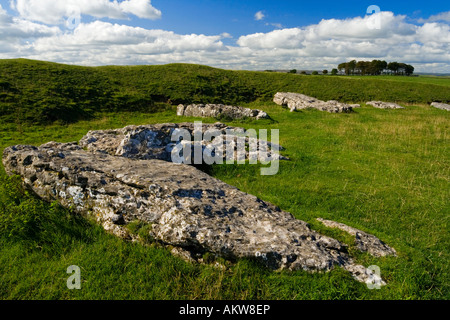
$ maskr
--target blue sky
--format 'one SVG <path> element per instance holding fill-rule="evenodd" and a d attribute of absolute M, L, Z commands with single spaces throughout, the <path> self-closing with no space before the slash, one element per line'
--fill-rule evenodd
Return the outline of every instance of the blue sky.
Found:
<path fill-rule="evenodd" d="M 215 34 L 227 32 L 236 36 L 258 32 L 267 32 L 275 28 L 264 23 L 279 23 L 288 28 L 305 26 L 318 23 L 323 19 L 342 19 L 365 15 L 367 8 L 371 5 L 376 4 L 384 11 L 392 11 L 397 14 L 401 14 L 413 18 L 427 18 L 431 15 L 450 10 L 450 4 L 446 1 L 372 1 L 319 1 L 285 0 L 280 1 L 258 0 L 242 1 L 233 0 L 229 1 L 197 0 L 186 1 L 182 0 L 153 0 L 151 4 L 162 11 L 162 19 L 155 21 L 136 21 L 138 25 L 150 28 L 160 28 L 174 31 L 178 33 L 196 33 Z M 266 16 L 262 22 L 254 20 L 254 14 L 261 10 Z"/>
<path fill-rule="evenodd" d="M 380 59 L 412 63 L 418 71 L 437 72 L 450 72 L 450 5 L 448 1 L 275 1 L 261 0 L 257 1 L 163 0 L 0 0 L 0 58 L 14 58 L 19 57 L 85 65 L 126 64 L 162 64 L 174 62 L 199 63 L 223 68 L 256 70 L 273 69 L 318 69 L 331 68 L 344 61 L 351 59 L 369 60 Z M 381 11 L 367 14 L 367 8 L 371 5 L 377 5 Z"/>

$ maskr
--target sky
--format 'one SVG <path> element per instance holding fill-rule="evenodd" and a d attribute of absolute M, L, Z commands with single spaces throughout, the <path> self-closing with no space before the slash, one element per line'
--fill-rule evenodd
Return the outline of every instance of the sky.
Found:
<path fill-rule="evenodd" d="M 390 1 L 380 0 L 364 1 L 303 1 L 231 0 L 227 1 L 193 0 L 0 0 L 0 59 L 24 58 L 90 66 L 183 63 L 194 63 L 227 69 L 244 70 L 292 69 L 305 70 L 319 70 L 336 68 L 339 63 L 355 59 L 370 61 L 374 59 L 403 62 L 414 65 L 417 72 L 450 73 L 450 1 Z"/>

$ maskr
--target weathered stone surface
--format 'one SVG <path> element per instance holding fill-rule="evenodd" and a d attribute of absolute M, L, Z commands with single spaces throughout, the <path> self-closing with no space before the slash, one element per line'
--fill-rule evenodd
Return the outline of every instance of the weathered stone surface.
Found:
<path fill-rule="evenodd" d="M 172 135 L 182 130 L 186 130 L 193 138 L 195 133 L 195 127 L 193 123 L 182 123 L 178 124 L 169 123 L 165 124 L 161 124 L 137 126 L 128 126 L 124 128 L 113 130 L 89 131 L 80 141 L 80 146 L 90 151 L 94 151 L 105 152 L 111 155 L 143 160 L 155 159 L 171 161 L 171 155 L 176 143 L 172 139 Z M 282 146 L 274 144 L 269 141 L 262 140 L 252 137 L 246 137 L 242 140 L 243 144 L 247 146 L 245 153 L 237 153 L 238 139 L 245 131 L 243 128 L 231 127 L 219 122 L 214 124 L 202 124 L 201 129 L 202 138 L 206 132 L 217 132 L 217 135 L 209 141 L 203 140 L 201 142 L 203 152 L 208 147 L 214 154 L 214 150 L 223 154 L 223 162 L 227 159 L 231 159 L 236 161 L 240 160 L 251 159 L 263 161 L 272 160 L 287 160 L 289 159 L 272 150 L 283 150 Z M 191 145 L 191 150 L 192 158 L 194 155 L 194 141 L 183 141 L 183 143 Z M 256 146 L 257 152 L 249 148 L 252 143 Z M 227 153 L 227 150 L 232 150 L 232 154 Z"/>
<path fill-rule="evenodd" d="M 435 102 L 434 102 L 430 105 L 433 107 L 444 110 L 449 111 L 450 111 L 450 105 L 448 104 L 441 103 Z"/>
<path fill-rule="evenodd" d="M 405 108 L 395 103 L 390 102 L 376 101 L 372 101 L 365 103 L 368 105 L 370 105 L 376 108 L 383 109 L 405 109 Z"/>
<path fill-rule="evenodd" d="M 355 236 L 355 242 L 358 249 L 364 252 L 367 252 L 372 255 L 378 257 L 382 257 L 391 255 L 396 257 L 396 251 L 392 248 L 387 245 L 378 238 L 373 235 L 364 232 L 355 228 L 348 226 L 344 224 L 319 218 L 317 220 L 321 222 L 326 226 L 332 228 L 337 228 L 346 232 L 351 235 Z"/>
<path fill-rule="evenodd" d="M 355 108 L 360 107 L 360 105 L 354 104 L 351 105 L 332 100 L 326 102 L 318 99 L 301 94 L 297 93 L 286 93 L 280 92 L 275 94 L 274 101 L 277 105 L 287 106 L 291 112 L 311 108 L 316 109 L 322 111 L 326 111 L 332 113 L 346 113 L 351 112 Z"/>
<path fill-rule="evenodd" d="M 362 266 L 355 264 L 347 253 L 346 246 L 334 239 L 321 235 L 310 229 L 306 223 L 296 219 L 289 213 L 210 176 L 194 167 L 160 160 L 138 160 L 120 156 L 113 156 L 103 151 L 86 151 L 75 143 L 63 144 L 51 142 L 38 148 L 31 146 L 17 146 L 6 148 L 3 154 L 3 163 L 7 172 L 21 174 L 25 186 L 47 201 L 58 200 L 63 206 L 72 208 L 77 212 L 93 217 L 107 230 L 125 239 L 133 238 L 126 227 L 130 222 L 140 221 L 151 225 L 149 233 L 155 239 L 164 244 L 169 244 L 186 252 L 194 259 L 203 253 L 208 252 L 230 259 L 245 257 L 255 257 L 273 269 L 327 271 L 338 265 L 349 271 L 358 281 L 373 281 L 373 274 Z M 374 280 L 381 284 L 385 283 L 379 277 Z"/>
<path fill-rule="evenodd" d="M 245 108 L 238 106 L 232 106 L 220 104 L 192 104 L 187 106 L 180 104 L 177 109 L 177 116 L 203 117 L 205 118 L 209 117 L 214 118 L 222 116 L 226 116 L 232 119 L 253 118 L 258 119 L 268 119 L 269 117 L 267 113 L 263 111 L 254 109 Z"/>

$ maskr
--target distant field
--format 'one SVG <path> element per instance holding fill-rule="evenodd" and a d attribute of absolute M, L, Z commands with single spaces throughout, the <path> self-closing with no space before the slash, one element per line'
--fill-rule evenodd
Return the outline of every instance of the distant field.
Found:
<path fill-rule="evenodd" d="M 50 102 L 56 95 L 45 98 L 42 90 L 56 80 L 62 97 L 72 89 L 73 111 L 104 100 L 94 100 L 94 94 L 126 99 L 151 97 L 151 107 L 106 110 L 93 108 L 90 118 L 66 122 L 59 119 L 52 123 L 40 123 L 31 117 L 28 122 L 12 113 L 0 116 L 0 153 L 7 146 L 22 144 L 38 145 L 50 141 L 68 142 L 78 140 L 90 130 L 120 128 L 126 125 L 192 121 L 216 122 L 217 119 L 178 118 L 174 109 L 178 102 L 213 102 L 236 103 L 268 112 L 272 119 L 258 121 L 246 120 L 225 122 L 230 125 L 256 129 L 280 129 L 280 140 L 290 161 L 282 161 L 279 174 L 272 176 L 259 176 L 258 165 L 216 165 L 210 170 L 213 176 L 276 205 L 309 223 L 312 228 L 348 244 L 358 263 L 379 266 L 388 285 L 379 290 L 370 290 L 339 267 L 329 273 L 273 272 L 250 260 L 244 259 L 232 264 L 222 261 L 228 268 L 222 269 L 209 265 L 194 265 L 173 257 L 168 249 L 153 243 L 144 246 L 115 238 L 93 223 L 58 206 L 40 201 L 20 187 L 20 179 L 7 177 L 0 167 L 0 299 L 229 299 L 233 300 L 282 299 L 288 300 L 323 299 L 327 300 L 432 299 L 448 300 L 450 296 L 450 234 L 449 225 L 450 199 L 449 112 L 429 107 L 425 102 L 434 99 L 450 102 L 449 79 L 364 77 L 301 76 L 297 75 L 224 71 L 206 67 L 189 65 L 85 68 L 24 61 L 0 61 L 11 66 L 9 71 L 0 68 L 0 82 L 14 84 L 2 93 L 13 98 L 29 99 L 30 103 L 22 108 L 38 105 L 51 113 Z M 270 101 L 276 90 L 288 90 L 313 95 L 323 99 L 341 99 L 346 101 L 397 100 L 407 107 L 403 110 L 380 110 L 364 105 L 350 114 L 331 114 L 314 110 L 292 113 Z M 338 221 L 374 234 L 397 250 L 398 258 L 376 258 L 357 251 L 352 238 L 339 231 L 327 228 L 315 221 L 317 217 Z M 82 290 L 72 290 L 66 288 L 67 267 L 71 265 L 81 266 Z M 79 95 L 92 89 L 92 97 Z M 420 82 L 442 80 L 445 84 Z M 10 100 L 8 108 L 15 106 Z"/>
<path fill-rule="evenodd" d="M 371 79 L 402 82 L 416 83 L 427 84 L 431 84 L 445 86 L 450 86 L 450 76 L 429 76 L 421 75 L 417 77 L 413 76 L 412 77 L 400 76 L 363 76 L 365 77 L 357 76 L 351 76 L 351 78 L 360 79 L 364 80 L 365 79 Z"/>

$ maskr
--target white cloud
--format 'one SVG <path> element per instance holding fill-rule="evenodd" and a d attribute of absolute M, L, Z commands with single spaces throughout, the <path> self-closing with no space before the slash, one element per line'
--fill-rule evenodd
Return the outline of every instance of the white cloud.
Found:
<path fill-rule="evenodd" d="M 237 44 L 242 47 L 248 47 L 254 49 L 261 49 L 284 48 L 293 49 L 302 47 L 302 43 L 305 38 L 304 34 L 302 29 L 298 28 L 292 28 L 288 29 L 276 30 L 268 33 L 259 33 L 243 36 L 238 39 Z"/>
<path fill-rule="evenodd" d="M 446 11 L 448 12 L 444 12 L 434 15 L 431 16 L 427 19 L 419 19 L 419 23 L 432 22 L 442 21 L 443 22 L 450 22 L 450 11 Z"/>
<path fill-rule="evenodd" d="M 396 34 L 404 36 L 414 34 L 415 30 L 415 26 L 404 22 L 405 16 L 396 16 L 391 12 L 381 12 L 362 18 L 358 17 L 350 19 L 340 20 L 335 19 L 323 20 L 316 26 L 311 26 L 310 28 L 315 30 L 321 38 L 354 39 L 369 39 L 384 38 L 392 36 L 392 34 Z M 378 28 L 374 27 L 378 25 Z"/>
<path fill-rule="evenodd" d="M 417 29 L 417 39 L 423 43 L 438 43 L 449 46 L 450 44 L 450 25 L 444 24 L 434 22 L 432 23 L 426 23 L 422 26 Z"/>
<path fill-rule="evenodd" d="M 100 21 L 85 24 L 81 23 L 72 33 L 62 33 L 56 36 L 37 39 L 28 50 L 28 58 L 40 59 L 50 52 L 57 61 L 72 62 L 85 65 L 117 64 L 152 63 L 158 63 L 163 55 L 184 56 L 190 56 L 192 52 L 199 57 L 208 52 L 213 52 L 227 49 L 220 40 L 222 36 L 210 36 L 194 34 L 186 35 L 180 35 L 173 32 L 161 30 L 150 30 L 142 28 L 108 23 Z"/>
<path fill-rule="evenodd" d="M 256 21 L 260 21 L 264 19 L 265 17 L 264 13 L 262 11 L 258 11 L 254 16 L 254 17 Z"/>
<path fill-rule="evenodd" d="M 45 25 L 39 24 L 22 19 L 9 16 L 0 4 L 0 47 L 3 47 L 2 53 L 6 51 L 6 47 L 11 48 L 16 48 L 25 39 L 36 39 L 42 37 L 51 37 L 56 35 L 60 33 L 60 29 L 56 27 L 49 27 Z"/>
<path fill-rule="evenodd" d="M 238 44 L 242 46 L 246 46 L 258 49 L 265 48 L 297 48 L 302 46 L 305 41 L 313 42 L 331 40 L 343 40 L 347 42 L 381 39 L 388 39 L 396 35 L 404 37 L 415 34 L 417 29 L 415 25 L 404 23 L 405 16 L 396 16 L 391 12 L 382 12 L 375 15 L 369 16 L 362 18 L 358 17 L 351 19 L 340 20 L 336 19 L 322 20 L 318 25 L 312 25 L 302 28 L 293 28 L 277 30 L 267 33 L 259 33 L 243 36 L 238 40 Z M 379 19 L 380 29 L 371 28 L 373 19 Z"/>
<path fill-rule="evenodd" d="M 62 24 L 66 18 L 70 17 L 74 12 L 99 18 L 126 19 L 128 14 L 132 14 L 142 18 L 153 19 L 157 19 L 161 17 L 161 11 L 154 8 L 149 0 L 127 0 L 122 2 L 106 0 L 11 0 L 11 8 L 17 11 L 22 18 L 47 24 Z"/>
<path fill-rule="evenodd" d="M 282 29 L 283 27 L 281 23 L 267 23 L 264 25 L 268 26 L 272 26 L 279 29 Z"/>
<path fill-rule="evenodd" d="M 0 6 L 0 22 L 1 24 L 9 22 L 13 21 L 12 20 L 12 19 L 2 7 L 1 3 Z"/>
<path fill-rule="evenodd" d="M 122 24 L 99 21 L 78 24 L 70 33 L 61 26 L 50 26 L 25 19 L 22 15 L 18 17 L 11 17 L 0 5 L 0 58 L 26 58 L 84 65 L 101 65 L 161 64 L 178 62 L 195 63 L 231 69 L 315 69 L 319 70 L 335 68 L 339 63 L 353 59 L 365 60 L 380 59 L 391 61 L 399 61 L 413 64 L 418 71 L 450 72 L 450 25 L 440 22 L 429 22 L 419 25 L 408 23 L 406 17 L 387 12 L 383 12 L 371 16 L 340 20 L 336 19 L 323 20 L 316 24 L 298 28 L 287 28 L 274 30 L 270 32 L 250 34 L 239 37 L 234 45 L 225 45 L 221 40 L 233 38 L 229 33 L 224 33 L 217 35 L 189 34 L 178 34 L 170 31 L 140 28 Z M 381 29 L 370 28 L 371 19 L 379 19 Z M 135 10 L 131 8 L 118 11 L 113 10 L 107 14 L 117 13 L 126 14 L 125 10 Z M 117 2 L 92 0 L 91 3 L 104 4 Z M 96 11 L 92 5 L 89 12 L 93 15 L 104 11 Z M 41 11 L 30 12 L 24 15 L 36 15 Z M 16 7 L 21 1 L 14 1 Z M 232 43 L 233 39 L 225 42 Z"/>
<path fill-rule="evenodd" d="M 231 39 L 234 37 L 229 33 L 225 32 L 224 31 L 221 35 L 222 38 L 227 39 L 225 38 Z"/>
<path fill-rule="evenodd" d="M 147 0 L 127 0 L 120 3 L 119 5 L 123 12 L 133 14 L 141 18 L 154 19 L 159 19 L 162 14 L 160 10 L 156 9 L 151 5 L 151 1 Z"/>
<path fill-rule="evenodd" d="M 405 62 L 416 63 L 417 70 L 421 70 L 421 66 L 433 62 L 446 62 L 446 72 L 450 72 L 450 26 L 443 23 L 427 23 L 422 26 L 407 23 L 405 16 L 395 15 L 391 12 L 381 12 L 374 15 L 341 20 L 337 19 L 323 20 L 319 23 L 301 28 L 293 28 L 277 30 L 266 33 L 258 33 L 242 36 L 238 39 L 237 44 L 242 48 L 248 48 L 252 53 L 249 61 L 253 56 L 262 69 L 282 68 L 287 69 L 292 67 L 303 68 L 321 68 L 325 66 L 335 66 L 340 62 L 356 59 L 366 60 L 377 59 L 396 60 Z M 380 28 L 374 28 L 373 18 L 378 21 Z M 428 71 L 424 66 L 422 71 Z"/>

